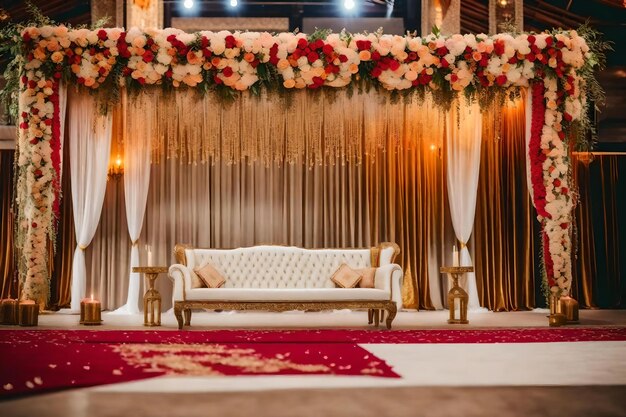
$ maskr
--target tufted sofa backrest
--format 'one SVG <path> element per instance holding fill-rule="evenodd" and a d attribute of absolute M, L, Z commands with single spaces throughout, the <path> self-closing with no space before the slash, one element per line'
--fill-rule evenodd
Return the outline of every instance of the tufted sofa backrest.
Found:
<path fill-rule="evenodd" d="M 370 249 L 306 249 L 294 247 L 272 246 L 256 246 L 247 248 L 229 249 L 185 249 L 187 265 L 192 270 L 210 263 L 214 267 L 226 278 L 225 287 L 238 288 L 333 288 L 334 284 L 330 279 L 333 274 L 343 262 L 354 268 L 362 268 L 371 266 L 371 254 Z M 391 262 L 385 262 L 386 253 L 382 252 L 381 257 L 381 265 Z"/>

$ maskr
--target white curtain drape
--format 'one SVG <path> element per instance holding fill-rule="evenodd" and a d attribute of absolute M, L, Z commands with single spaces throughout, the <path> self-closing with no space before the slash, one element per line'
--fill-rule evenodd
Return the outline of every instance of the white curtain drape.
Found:
<path fill-rule="evenodd" d="M 112 119 L 111 114 L 104 116 L 99 113 L 94 98 L 87 94 L 71 93 L 68 106 L 69 118 L 68 131 L 70 151 L 70 168 L 73 212 L 77 245 L 74 255 L 72 270 L 71 301 L 71 312 L 79 311 L 81 299 L 85 296 L 86 284 L 86 271 L 84 251 L 91 242 L 99 222 L 107 181 L 107 174 L 111 141 Z"/>
<path fill-rule="evenodd" d="M 472 266 L 472 260 L 467 246 L 472 232 L 474 222 L 479 174 L 482 133 L 482 117 L 477 103 L 468 104 L 463 98 L 458 106 L 453 104 L 446 121 L 446 135 L 447 175 L 448 196 L 452 222 L 456 237 L 460 244 L 460 266 Z M 473 310 L 480 309 L 475 273 L 467 273 L 464 286 L 469 295 L 468 308 Z"/>
<path fill-rule="evenodd" d="M 152 125 L 153 117 L 137 118 L 124 112 L 124 124 L 126 131 L 124 139 L 124 192 L 127 224 L 131 244 L 127 299 L 125 305 L 115 311 L 119 314 L 139 314 L 140 296 L 140 274 L 132 272 L 133 267 L 140 266 L 138 242 L 141 234 L 150 182 Z M 143 94 L 130 98 L 125 97 L 123 105 L 127 110 L 146 109 L 146 104 L 152 97 L 148 94 Z"/>
<path fill-rule="evenodd" d="M 60 139 L 61 149 L 63 149 L 64 143 L 65 125 L 65 121 L 67 102 L 67 89 L 64 83 L 60 82 L 58 90 L 59 100 L 59 110 L 60 132 Z M 62 176 L 63 160 L 63 150 L 60 153 L 60 166 L 61 174 Z M 61 183 L 61 178 L 59 178 L 59 183 Z"/>

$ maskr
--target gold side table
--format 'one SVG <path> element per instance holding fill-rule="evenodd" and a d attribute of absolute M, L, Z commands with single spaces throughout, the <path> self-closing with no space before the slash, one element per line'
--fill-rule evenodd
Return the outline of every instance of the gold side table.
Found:
<path fill-rule="evenodd" d="M 449 317 L 448 322 L 450 324 L 468 324 L 469 322 L 467 318 L 468 296 L 467 292 L 461 287 L 460 287 L 458 282 L 460 275 L 474 271 L 474 268 L 470 266 L 448 266 L 440 268 L 440 273 L 448 273 L 452 276 L 453 284 L 452 288 L 448 292 Z M 455 299 L 459 299 L 460 309 L 460 318 L 455 318 Z"/>
<path fill-rule="evenodd" d="M 159 274 L 168 272 L 168 267 L 158 266 L 140 266 L 138 267 L 133 267 L 133 272 L 144 274 L 148 280 L 148 288 L 145 293 L 143 298 L 144 310 L 144 326 L 161 326 L 161 295 L 154 287 L 155 282 L 159 275 Z"/>

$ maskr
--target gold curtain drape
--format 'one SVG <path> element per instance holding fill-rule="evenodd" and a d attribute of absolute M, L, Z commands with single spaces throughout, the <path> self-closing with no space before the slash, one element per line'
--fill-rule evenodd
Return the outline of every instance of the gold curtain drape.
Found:
<path fill-rule="evenodd" d="M 13 246 L 13 235 L 14 223 L 12 211 L 13 183 L 13 167 L 14 151 L 0 151 L 0 194 L 2 198 L 0 205 L 0 272 L 3 278 L 1 289 L 0 298 L 17 298 L 18 294 L 18 287 L 17 278 L 15 274 L 15 256 Z"/>
<path fill-rule="evenodd" d="M 178 95 L 167 106 L 159 92 L 155 100 L 159 137 L 154 146 L 150 190 L 140 249 L 145 261 L 146 244 L 150 246 L 156 263 L 174 263 L 171 253 L 174 243 L 183 242 L 212 247 L 229 247 L 267 243 L 315 247 L 368 246 L 380 241 L 395 241 L 403 248 L 399 262 L 405 271 L 403 297 L 406 307 L 424 309 L 440 308 L 446 288 L 437 268 L 447 262 L 453 240 L 446 194 L 443 114 L 431 102 L 401 101 L 396 103 L 381 95 L 325 96 L 317 94 L 295 96 L 287 109 L 267 98 L 244 97 L 224 109 L 207 99 Z M 483 139 L 475 225 L 470 247 L 473 251 L 480 302 L 493 311 L 531 309 L 542 302 L 537 297 L 540 279 L 537 252 L 538 227 L 526 186 L 523 104 L 488 110 L 483 116 Z M 579 242 L 574 296 L 585 306 L 616 306 L 625 303 L 613 293 L 623 291 L 619 240 L 625 224 L 617 214 L 624 204 L 617 172 L 626 172 L 622 157 L 595 160 L 590 168 L 578 165 L 574 173 L 580 183 L 582 203 L 576 208 Z M 109 179 L 100 225 L 86 255 L 88 275 L 86 289 L 102 298 L 104 308 L 112 309 L 125 303 L 130 249 L 124 209 L 123 180 Z M 52 304 L 62 306 L 69 304 L 74 237 L 69 177 L 63 179 L 64 196 L 53 276 Z M 11 231 L 9 223 L 12 153 L 3 151 L 0 163 L 2 191 L 0 269 L 3 273 L 2 296 L 7 296 L 13 278 Z M 115 115 L 113 157 L 124 153 L 124 117 L 138 117 L 129 97 L 129 105 Z M 165 301 L 172 290 L 168 279 L 157 281 Z M 216 160 L 224 152 L 233 158 L 229 161 Z M 176 107 L 168 119 L 164 116 L 176 103 Z M 287 154 L 299 156 L 295 162 L 287 158 Z"/>
<path fill-rule="evenodd" d="M 535 305 L 535 286 L 540 277 L 535 275 L 538 268 L 535 257 L 535 239 L 538 234 L 535 211 L 527 189 L 525 153 L 525 123 L 524 104 L 521 99 L 513 103 L 507 103 L 501 108 L 488 110 L 483 117 L 483 145 L 481 149 L 481 169 L 479 181 L 473 240 L 474 260 L 480 301 L 482 305 L 494 311 L 532 309 Z"/>

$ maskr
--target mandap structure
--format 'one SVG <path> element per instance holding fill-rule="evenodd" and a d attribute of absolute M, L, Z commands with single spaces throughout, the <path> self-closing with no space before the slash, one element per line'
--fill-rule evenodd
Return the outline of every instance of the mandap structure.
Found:
<path fill-rule="evenodd" d="M 602 64 L 603 53 L 595 32 L 585 27 L 576 32 L 559 30 L 533 34 L 459 35 L 445 36 L 435 33 L 423 37 L 386 35 L 381 33 L 356 34 L 319 31 L 311 35 L 288 33 L 208 32 L 188 33 L 175 29 L 92 29 L 47 25 L 19 27 L 13 39 L 16 51 L 13 69 L 17 82 L 19 135 L 16 156 L 17 178 L 16 204 L 18 209 L 17 240 L 21 253 L 19 264 L 23 298 L 37 300 L 42 306 L 48 298 L 49 272 L 46 256 L 59 214 L 63 114 L 66 86 L 95 94 L 100 112 L 107 113 L 120 98 L 122 91 L 139 94 L 147 89 L 184 90 L 189 94 L 213 92 L 217 100 L 228 100 L 240 94 L 279 93 L 284 97 L 299 89 L 315 90 L 350 89 L 356 93 L 373 88 L 383 94 L 423 98 L 430 95 L 445 113 L 470 101 L 484 108 L 494 101 L 524 94 L 527 102 L 527 164 L 529 187 L 542 229 L 544 280 L 552 296 L 569 293 L 572 280 L 572 212 L 576 197 L 571 187 L 571 152 L 575 146 L 588 146 L 589 109 L 591 100 L 598 92 L 593 68 Z"/>

